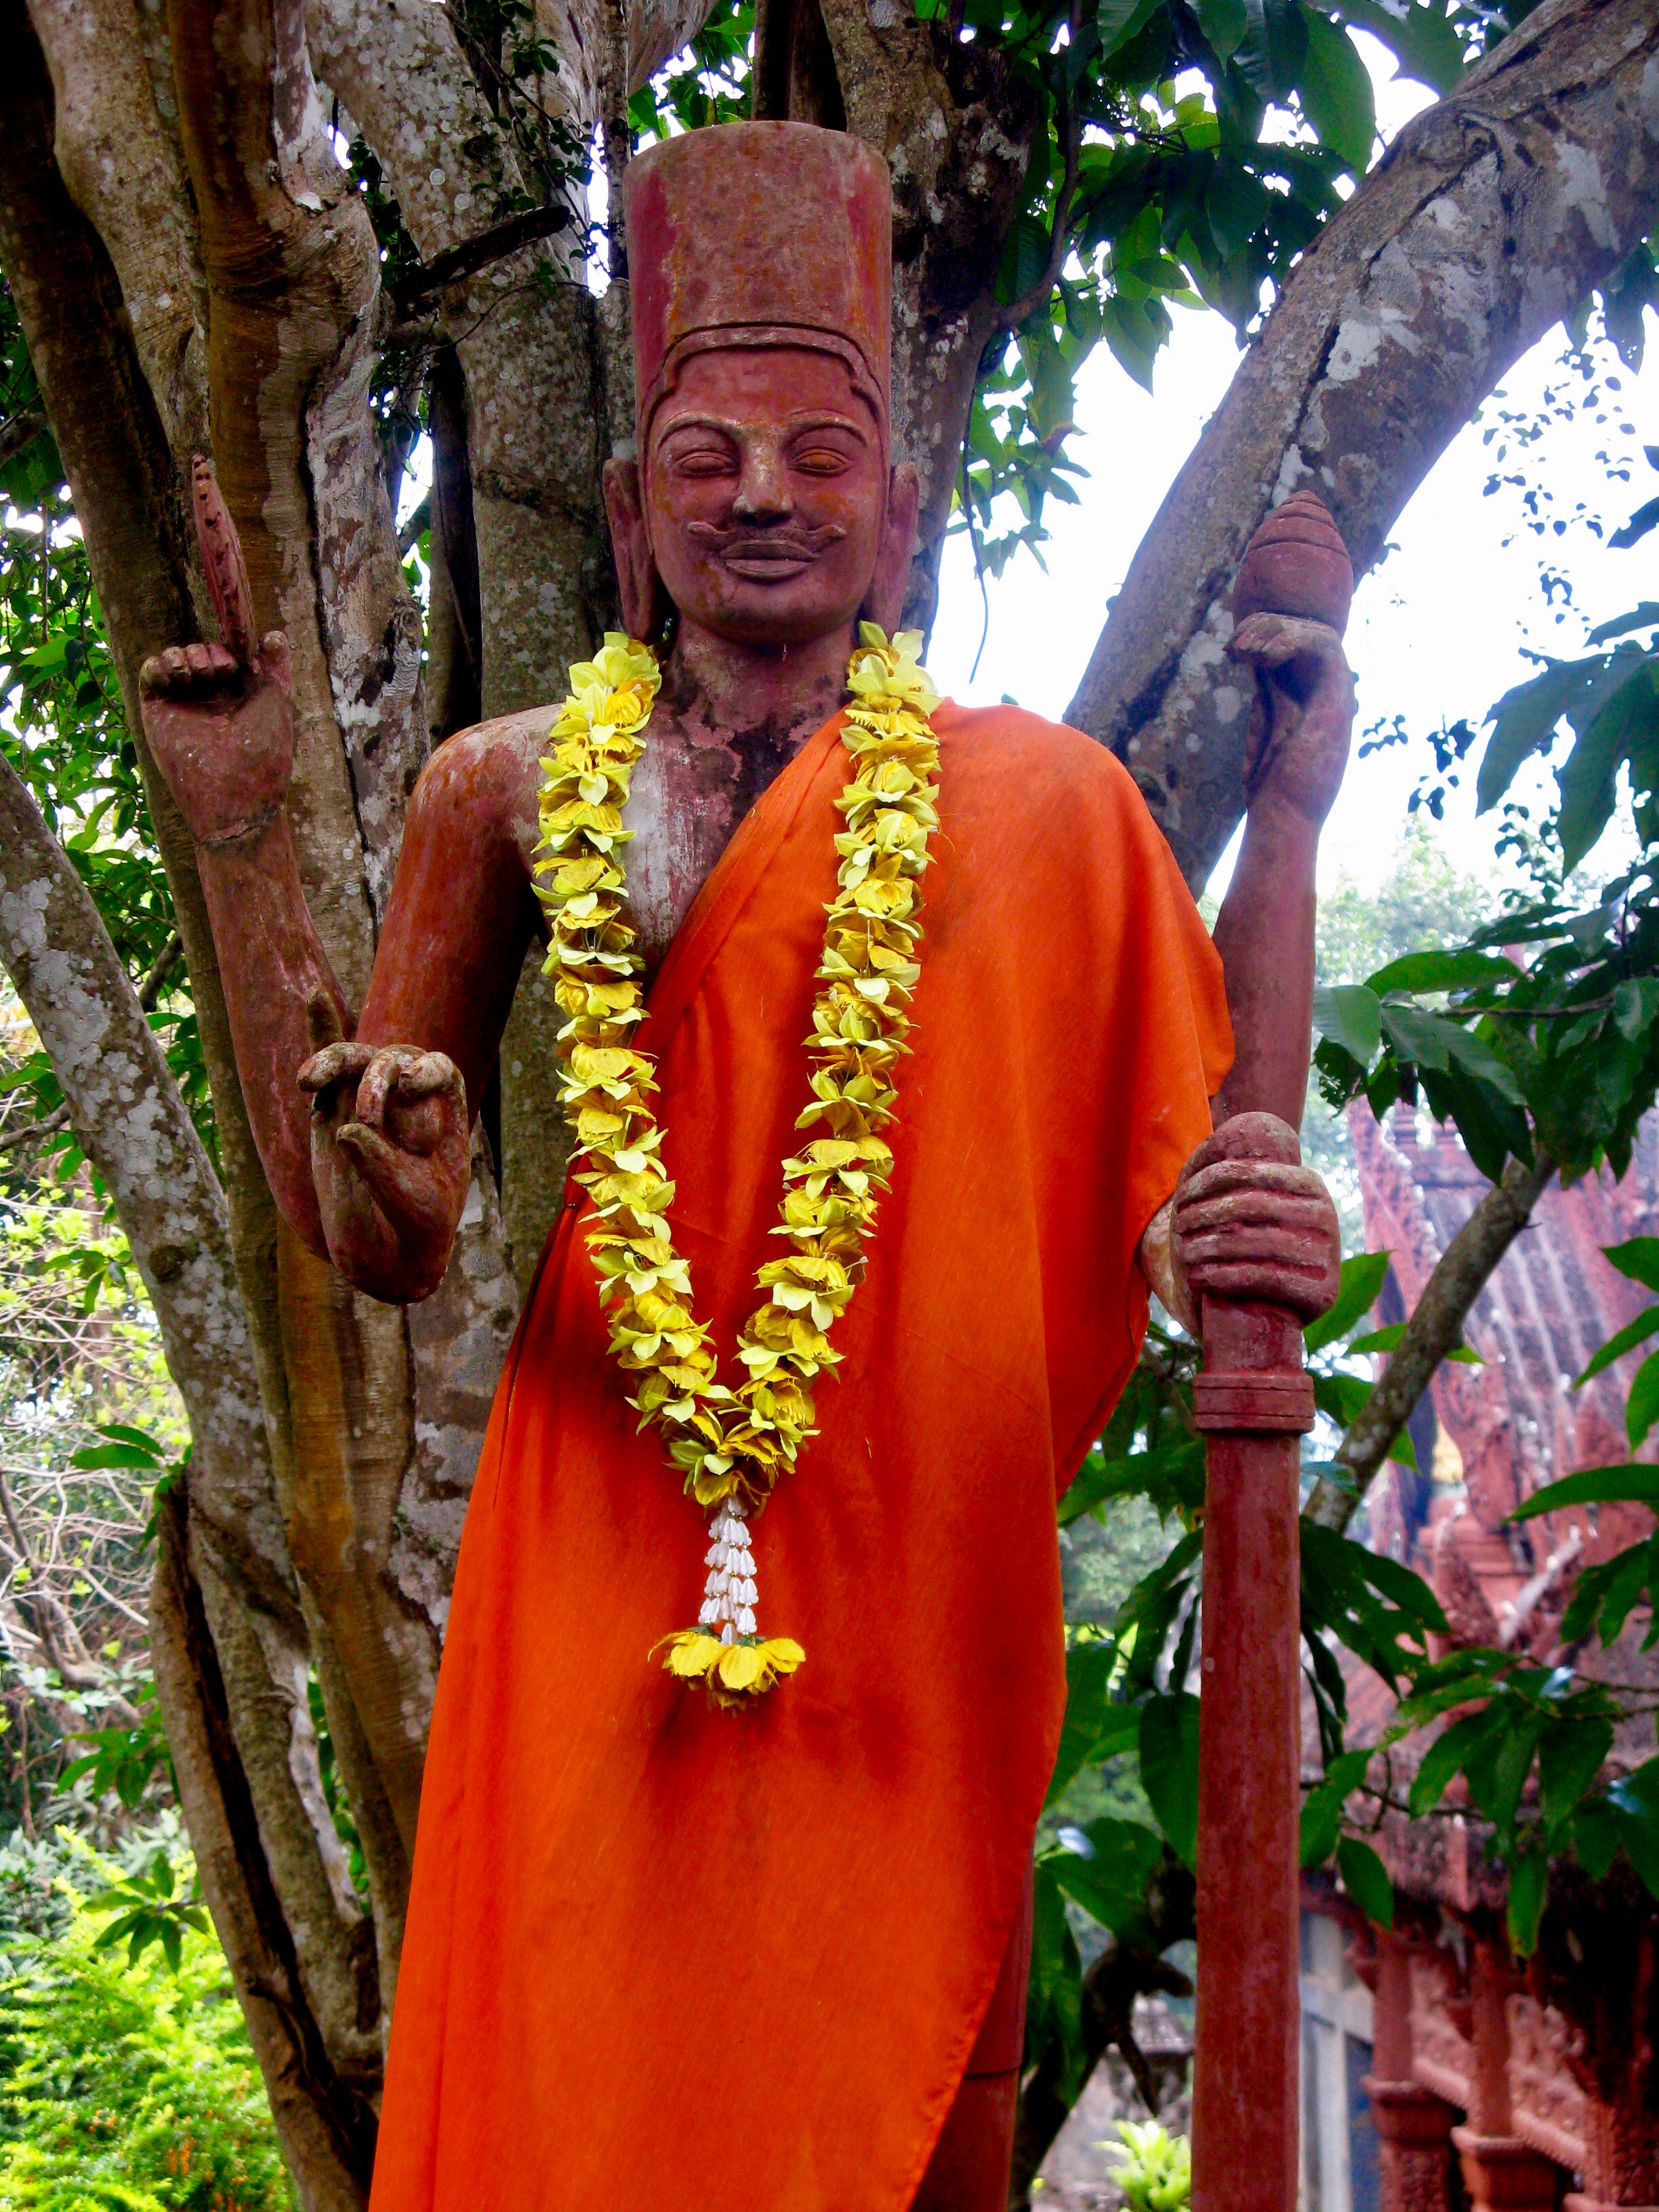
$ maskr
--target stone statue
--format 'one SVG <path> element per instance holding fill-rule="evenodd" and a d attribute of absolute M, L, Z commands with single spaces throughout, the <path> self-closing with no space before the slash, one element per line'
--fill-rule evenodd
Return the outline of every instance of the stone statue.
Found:
<path fill-rule="evenodd" d="M 1134 1362 L 1150 1285 L 1187 1321 L 1205 1295 L 1262 1298 L 1310 1316 L 1334 1295 L 1335 1214 L 1312 1173 L 1202 1150 L 1211 1123 L 1252 1111 L 1298 1123 L 1306 1083 L 1316 836 L 1346 762 L 1353 702 L 1335 626 L 1346 616 L 1346 558 L 1316 502 L 1291 503 L 1253 548 L 1231 650 L 1257 683 L 1246 836 L 1212 947 L 1128 776 L 1089 740 L 1012 710 L 938 708 L 939 827 L 923 892 L 913 1049 L 898 1073 L 891 1178 L 807 1443 L 763 1522 L 770 1612 L 806 1649 L 799 1672 L 731 1719 L 647 1656 L 696 1606 L 690 1510 L 607 1357 L 599 1298 L 569 1205 L 549 1245 L 503 1381 L 468 1521 L 432 1735 L 374 2202 L 378 2212 L 593 2205 L 669 2212 L 715 2201 L 747 2212 L 987 2212 L 1005 2201 L 1029 1945 L 1029 1850 L 1064 1700 L 1053 1506 Z M 896 623 L 913 540 L 917 477 L 892 454 L 887 400 L 891 212 L 884 166 L 857 140 L 800 125 L 711 128 L 651 149 L 628 177 L 638 444 L 606 465 L 605 497 L 628 630 L 659 650 L 662 686 L 626 811 L 628 915 L 643 966 L 677 1237 L 725 1360 L 768 1236 L 805 1085 L 801 1054 L 841 825 L 838 710 L 860 623 Z M 143 672 L 147 734 L 196 838 L 247 1105 L 273 1194 L 298 1236 L 377 1298 L 418 1300 L 442 1279 L 468 1182 L 469 1134 L 538 915 L 533 874 L 550 708 L 492 720 L 443 743 L 418 782 L 365 1004 L 347 1006 L 312 925 L 283 809 L 292 757 L 285 641 L 260 637 L 229 518 L 204 467 L 197 502 L 224 643 L 162 651 Z"/>

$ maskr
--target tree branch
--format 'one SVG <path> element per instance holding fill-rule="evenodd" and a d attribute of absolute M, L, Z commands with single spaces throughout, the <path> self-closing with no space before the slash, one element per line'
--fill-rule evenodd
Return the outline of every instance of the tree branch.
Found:
<path fill-rule="evenodd" d="M 44 409 L 33 407 L 23 410 L 9 418 L 0 428 L 0 465 L 3 465 L 28 445 L 49 426 Z"/>
<path fill-rule="evenodd" d="M 389 302 L 400 317 L 409 316 L 454 284 L 531 244 L 556 234 L 570 226 L 570 210 L 562 205 L 528 211 L 506 219 L 488 230 L 444 252 L 388 290 Z"/>
<path fill-rule="evenodd" d="M 154 1011 L 161 992 L 183 956 L 183 945 L 179 933 L 175 930 L 171 933 L 154 963 L 137 988 L 137 996 L 140 1008 L 147 1013 Z"/>
<path fill-rule="evenodd" d="M 1555 1174 L 1555 1161 L 1540 1151 L 1532 1168 L 1512 1158 L 1453 1238 L 1431 1274 L 1383 1374 L 1337 1450 L 1335 1461 L 1350 1476 L 1352 1486 L 1321 1475 L 1304 1510 L 1304 1517 L 1316 1525 L 1341 1532 L 1350 1522 L 1372 1476 L 1377 1472 L 1443 1360 L 1457 1346 L 1470 1309 L 1516 1236 L 1527 1226 L 1536 1202 Z"/>
<path fill-rule="evenodd" d="M 1069 221 L 1077 187 L 1080 158 L 1082 125 L 1074 98 L 1067 95 L 1062 103 L 1060 134 L 1065 154 L 1064 176 L 1055 202 L 1048 258 L 1042 276 L 1024 295 L 1000 311 L 999 326 L 1005 334 L 1015 331 L 1049 300 L 1063 269 L 1070 245 Z M 1082 29 L 1081 0 L 1073 0 L 1070 15 L 1071 39 L 1074 46 Z"/>

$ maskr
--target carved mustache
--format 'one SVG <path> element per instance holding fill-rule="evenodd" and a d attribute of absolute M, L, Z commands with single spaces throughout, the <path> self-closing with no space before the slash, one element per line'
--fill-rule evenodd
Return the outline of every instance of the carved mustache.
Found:
<path fill-rule="evenodd" d="M 699 551 L 714 559 L 736 558 L 754 561 L 816 561 L 848 534 L 842 526 L 829 523 L 815 526 L 787 524 L 769 527 L 740 524 L 726 527 L 695 520 L 687 526 L 687 535 Z"/>

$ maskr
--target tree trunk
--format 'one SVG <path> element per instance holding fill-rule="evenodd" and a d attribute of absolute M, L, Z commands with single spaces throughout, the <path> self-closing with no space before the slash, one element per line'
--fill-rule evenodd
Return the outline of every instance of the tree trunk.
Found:
<path fill-rule="evenodd" d="M 1371 568 L 1412 492 L 1514 362 L 1607 276 L 1651 228 L 1659 202 L 1659 19 L 1649 0 L 1547 0 L 1447 98 L 1412 121 L 1295 270 L 1138 550 L 1066 720 L 1110 746 L 1133 775 L 1192 885 L 1201 887 L 1243 815 L 1243 768 L 1250 701 L 1224 649 L 1232 626 L 1227 596 L 1246 544 L 1270 507 L 1304 483 L 1325 500 L 1345 538 L 1357 574 Z"/>
<path fill-rule="evenodd" d="M 210 1765 L 177 1759 L 184 1808 L 193 1836 L 234 1832 L 235 1850 L 202 1849 L 203 1888 L 230 1957 L 246 1953 L 249 1926 L 281 1929 L 283 2008 L 276 2021 L 255 1984 L 239 1975 L 237 1984 L 294 2167 L 319 2205 L 362 2202 L 349 2191 L 367 2178 L 380 2053 L 373 1943 L 325 1800 L 307 1693 L 307 1645 L 273 1484 L 256 1370 L 232 1264 L 224 1199 L 152 1031 L 88 893 L 9 763 L 0 757 L 0 954 L 58 1075 L 81 1145 L 107 1184 L 161 1324 L 167 1365 L 188 1408 L 194 1449 L 187 1485 L 171 1506 L 162 1578 L 182 1606 L 187 1583 L 200 1628 L 173 1633 L 162 1606 L 156 1676 L 170 1741 L 191 1741 L 203 1700 L 219 1714 L 223 1739 Z M 294 2105 L 283 2087 L 301 2046 L 316 2097 Z M 185 1660 L 214 1645 L 212 1679 L 186 1680 Z"/>

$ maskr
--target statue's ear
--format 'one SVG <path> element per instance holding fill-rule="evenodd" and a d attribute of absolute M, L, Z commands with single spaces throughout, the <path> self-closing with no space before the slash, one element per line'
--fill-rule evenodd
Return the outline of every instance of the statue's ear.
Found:
<path fill-rule="evenodd" d="M 656 635 L 666 611 L 666 598 L 655 566 L 644 511 L 637 463 L 630 459 L 608 459 L 603 466 L 602 483 L 624 625 L 631 637 L 647 642 Z"/>
<path fill-rule="evenodd" d="M 890 635 L 901 620 L 915 544 L 919 503 L 919 478 L 915 465 L 902 462 L 891 470 L 886 518 L 873 575 L 861 613 Z"/>

